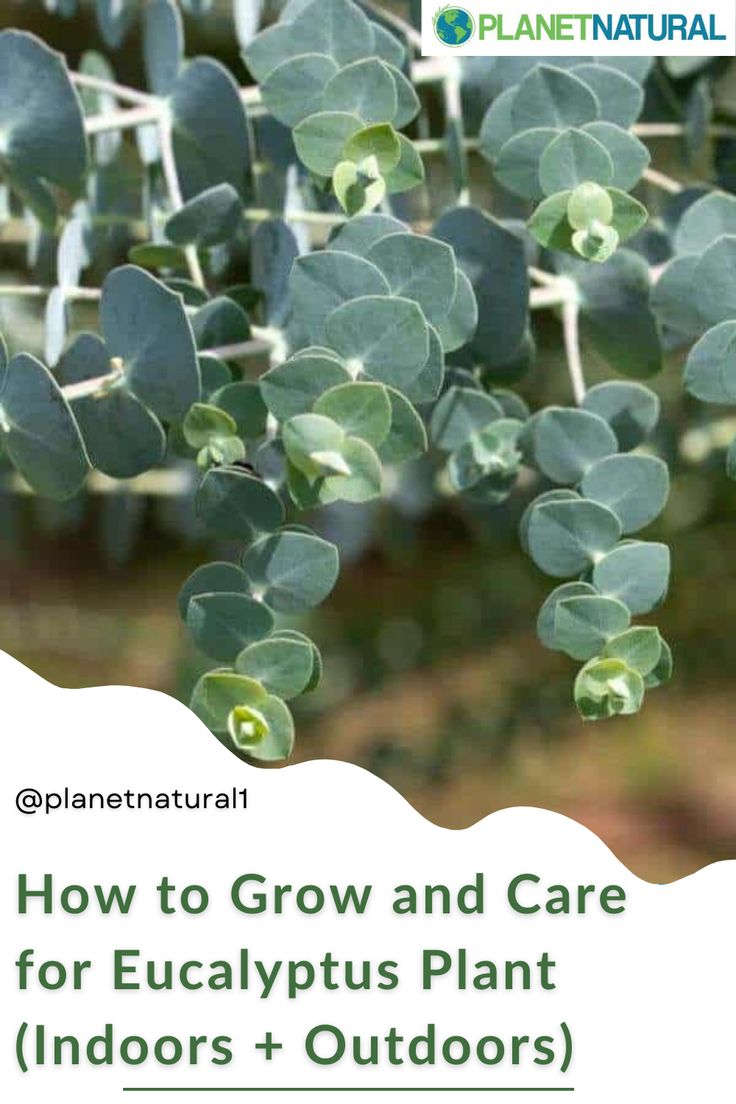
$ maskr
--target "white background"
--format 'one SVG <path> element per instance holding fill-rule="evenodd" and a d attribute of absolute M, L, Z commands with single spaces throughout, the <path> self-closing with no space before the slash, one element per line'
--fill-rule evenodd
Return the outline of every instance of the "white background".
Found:
<path fill-rule="evenodd" d="M 434 34 L 433 18 L 447 0 L 422 0 L 422 53 L 426 56 L 577 56 L 674 56 L 678 55 L 727 56 L 736 53 L 736 3 L 732 0 L 460 0 L 461 5 L 476 17 L 476 34 L 465 44 L 459 47 L 445 47 Z M 719 16 L 718 33 L 730 35 L 729 41 L 707 41 L 699 37 L 687 42 L 677 38 L 659 43 L 644 39 L 638 42 L 627 39 L 609 41 L 604 38 L 582 42 L 542 40 L 536 43 L 524 37 L 516 41 L 498 41 L 494 34 L 487 34 L 482 42 L 477 34 L 477 17 L 479 13 L 503 15 L 504 33 L 514 33 L 520 14 L 536 15 L 594 13 L 604 16 L 634 13 L 659 15 L 666 13 L 687 15 L 690 20 L 696 14 L 704 16 L 707 28 L 710 13 Z"/>
<path fill-rule="evenodd" d="M 589 830 L 555 814 L 527 808 L 499 812 L 464 832 L 441 829 L 422 818 L 392 789 L 358 768 L 325 762 L 265 772 L 239 764 L 182 705 L 162 695 L 132 688 L 58 691 L 0 652 L 0 678 L 6 758 L 0 801 L 4 845 L 2 881 L 2 1089 L 11 1104 L 44 1104 L 51 1099 L 89 1104 L 162 1100 L 161 1094 L 123 1094 L 122 1086 L 418 1087 L 571 1086 L 578 1104 L 725 1099 L 733 1092 L 734 992 L 736 988 L 736 862 L 720 863 L 673 885 L 655 886 L 635 878 Z M 326 993 L 319 988 L 291 1003 L 280 993 L 264 1002 L 247 993 L 112 993 L 108 971 L 112 947 L 138 947 L 147 958 L 235 958 L 241 946 L 260 958 L 319 958 L 329 949 L 340 957 L 400 960 L 403 984 L 396 993 Z M 576 1054 L 567 1076 L 549 1069 L 465 1066 L 355 1068 L 348 1059 L 324 1070 L 309 1064 L 302 1052 L 303 1035 L 316 1023 L 334 1023 L 349 1033 L 382 1033 L 394 1024 L 410 1036 L 436 1022 L 439 1031 L 469 1036 L 551 1033 L 563 1019 L 573 1031 Z M 94 1035 L 110 1020 L 120 1034 L 233 1035 L 237 1058 L 229 1067 L 50 1069 L 20 1074 L 13 1059 L 15 1034 L 22 1021 L 47 1023 L 49 1033 Z M 45 790 L 223 790 L 248 786 L 248 812 L 60 812 L 26 817 L 15 811 L 15 793 L 25 785 Z M 449 983 L 427 995 L 417 985 L 420 948 L 468 948 L 471 958 L 535 960 L 546 949 L 557 963 L 555 993 L 458 993 Z M 228 888 L 237 875 L 259 871 L 273 883 L 374 883 L 373 901 L 365 918 L 242 916 L 229 903 Z M 621 883 L 630 899 L 625 917 L 519 917 L 507 907 L 504 891 L 512 876 L 535 871 L 547 883 Z M 16 877 L 21 870 L 36 878 L 52 872 L 57 884 L 136 883 L 140 889 L 128 918 L 100 918 L 94 908 L 82 917 L 15 916 Z M 391 913 L 392 888 L 400 883 L 462 885 L 483 871 L 489 892 L 485 917 L 396 917 Z M 35 958 L 94 959 L 95 967 L 82 993 L 16 993 L 15 959 L 23 947 L 34 947 Z M 205 917 L 160 916 L 153 888 L 165 873 L 177 883 L 198 882 L 211 889 L 212 905 Z M 270 1029 L 285 1048 L 270 1065 L 252 1047 Z M 168 1093 L 163 1099 L 174 1102 L 238 1100 L 240 1095 Z M 241 1097 L 256 1101 L 313 1099 L 302 1095 L 249 1093 Z M 405 1099 L 447 1101 L 477 1097 L 418 1092 Z M 388 1100 L 402 1097 L 332 1093 L 328 1100 Z M 535 1094 L 478 1094 L 502 1101 L 535 1099 Z"/>

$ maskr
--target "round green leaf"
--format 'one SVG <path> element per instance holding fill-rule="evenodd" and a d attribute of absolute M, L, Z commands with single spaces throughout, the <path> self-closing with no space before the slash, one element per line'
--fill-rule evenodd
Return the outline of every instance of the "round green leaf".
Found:
<path fill-rule="evenodd" d="M 736 235 L 721 237 L 704 252 L 695 269 L 694 276 L 694 293 L 699 313 L 708 323 L 715 324 L 736 318 Z"/>
<path fill-rule="evenodd" d="M 584 496 L 608 506 L 618 516 L 625 534 L 636 532 L 649 524 L 660 514 L 666 503 L 669 491 L 669 472 L 666 464 L 657 457 L 638 455 L 624 455 L 618 454 L 602 459 L 586 472 L 581 485 L 581 491 Z"/>
<path fill-rule="evenodd" d="M 583 720 L 595 720 L 604 719 L 617 715 L 626 715 L 635 713 L 640 709 L 644 694 L 644 683 L 641 675 L 627 666 L 623 661 L 616 659 L 597 659 L 592 660 L 582 668 L 576 679 L 574 691 L 575 700 Z"/>
<path fill-rule="evenodd" d="M 325 505 L 335 501 L 358 503 L 369 501 L 380 496 L 382 489 L 382 467 L 378 456 L 370 444 L 360 439 L 349 437 L 343 443 L 341 450 L 341 458 L 347 469 L 344 474 L 340 473 L 327 477 L 319 490 L 319 499 Z"/>
<path fill-rule="evenodd" d="M 236 468 L 222 468 L 209 471 L 204 478 L 196 496 L 197 513 L 208 527 L 221 538 L 248 541 L 259 534 L 271 532 L 283 522 L 283 506 L 277 494 L 260 479 Z"/>
<path fill-rule="evenodd" d="M 516 88 L 512 87 L 507 89 L 494 99 L 487 111 L 483 119 L 479 136 L 479 148 L 482 155 L 491 162 L 495 160 L 504 144 L 514 135 L 515 128 L 512 116 L 512 106 L 516 93 Z"/>
<path fill-rule="evenodd" d="M 519 525 L 519 538 L 521 546 L 526 554 L 530 554 L 528 539 L 529 524 L 533 513 L 536 507 L 547 502 L 570 501 L 578 501 L 582 498 L 577 492 L 569 488 L 553 488 L 539 495 L 528 504 L 522 515 Z"/>
<path fill-rule="evenodd" d="M 608 122 L 592 122 L 583 127 L 585 133 L 597 140 L 608 151 L 613 167 L 613 176 L 610 182 L 613 187 L 627 192 L 637 184 L 649 164 L 651 158 L 648 148 L 631 132 Z"/>
<path fill-rule="evenodd" d="M 533 457 L 542 472 L 555 482 L 565 484 L 577 484 L 597 461 L 616 452 L 618 447 L 616 437 L 607 422 L 586 410 L 550 407 L 535 420 L 533 434 Z"/>
<path fill-rule="evenodd" d="M 120 479 L 132 478 L 160 464 L 165 454 L 166 438 L 161 424 L 153 413 L 121 383 L 91 397 L 76 399 L 73 404 L 74 414 L 78 423 L 89 459 L 96 469 L 113 478 Z M 84 333 L 78 336 L 61 359 L 57 379 L 63 386 L 101 377 L 110 372 L 110 359 L 105 345 L 96 335 Z"/>
<path fill-rule="evenodd" d="M 409 401 L 418 404 L 428 403 L 437 398 L 442 388 L 445 367 L 443 347 L 438 333 L 433 327 L 429 326 L 429 353 L 424 366 L 411 382 L 403 388 L 403 393 Z"/>
<path fill-rule="evenodd" d="M 669 262 L 652 290 L 651 305 L 660 323 L 679 333 L 689 336 L 699 335 L 706 324 L 698 308 L 697 299 L 693 292 L 695 286 L 695 275 L 699 260 L 697 255 L 685 255 Z"/>
<path fill-rule="evenodd" d="M 608 381 L 597 385 L 588 390 L 583 400 L 583 408 L 601 417 L 610 425 L 617 437 L 619 450 L 632 450 L 649 436 L 659 421 L 660 411 L 660 401 L 655 392 L 641 384 L 624 381 Z"/>
<path fill-rule="evenodd" d="M 200 397 L 200 377 L 193 334 L 181 298 L 143 270 L 133 266 L 123 266 L 112 271 L 104 282 L 100 307 L 101 326 L 110 356 L 121 359 L 126 382 L 131 391 L 157 414 L 166 420 L 179 421 Z"/>
<path fill-rule="evenodd" d="M 618 235 L 620 241 L 624 242 L 640 231 L 646 224 L 649 218 L 649 214 L 646 208 L 637 200 L 620 189 L 611 187 L 607 189 L 607 193 L 613 204 L 613 213 L 611 221 L 611 225 Z"/>
<path fill-rule="evenodd" d="M 599 61 L 594 64 L 582 64 L 574 67 L 572 73 L 583 81 L 595 94 L 599 103 L 601 120 L 615 124 L 627 130 L 638 118 L 644 102 L 644 93 L 641 84 L 626 74 Z"/>
<path fill-rule="evenodd" d="M 496 178 L 506 189 L 526 199 L 533 200 L 543 199 L 544 193 L 539 179 L 540 162 L 545 151 L 557 135 L 557 131 L 546 127 L 539 127 L 518 132 L 504 144 L 499 153 L 494 168 Z"/>
<path fill-rule="evenodd" d="M 282 761 L 290 756 L 293 750 L 295 736 L 293 719 L 286 705 L 277 696 L 269 695 L 257 708 L 267 726 L 266 734 L 256 743 L 250 743 L 243 751 L 251 758 L 259 761 L 270 762 Z"/>
<path fill-rule="evenodd" d="M 434 238 L 407 233 L 398 233 L 383 237 L 368 249 L 367 257 L 382 273 L 386 279 L 393 295 L 412 300 L 420 306 L 428 322 L 436 327 L 446 318 L 455 299 L 457 279 L 454 255 L 449 245 Z"/>
<path fill-rule="evenodd" d="M 333 589 L 339 573 L 338 551 L 334 545 L 314 535 L 284 530 L 261 539 L 250 546 L 243 556 L 242 566 L 253 587 L 257 588 L 267 606 L 279 613 L 300 613 L 321 603 Z"/>
<path fill-rule="evenodd" d="M 497 402 L 484 392 L 470 388 L 453 386 L 442 397 L 434 409 L 430 423 L 430 435 L 434 444 L 445 451 L 454 451 L 466 442 L 471 436 L 497 419 L 503 417 L 503 410 Z"/>
<path fill-rule="evenodd" d="M 668 547 L 660 543 L 632 541 L 619 545 L 596 562 L 592 578 L 593 585 L 602 593 L 616 598 L 625 603 L 633 614 L 643 614 L 649 612 L 663 600 L 668 588 L 670 569 L 670 555 Z"/>
<path fill-rule="evenodd" d="M 404 134 L 398 134 L 399 150 L 399 158 L 396 166 L 384 174 L 387 192 L 392 195 L 409 191 L 424 181 L 425 175 L 423 162 L 413 143 Z"/>
<path fill-rule="evenodd" d="M 381 174 L 386 174 L 397 167 L 402 153 L 398 134 L 389 123 L 382 122 L 372 124 L 350 134 L 344 144 L 343 153 L 345 158 L 359 165 L 367 161 L 374 162 Z"/>
<path fill-rule="evenodd" d="M 247 595 L 236 591 L 194 595 L 187 604 L 186 625 L 198 648 L 211 658 L 221 662 L 231 662 L 248 644 L 266 637 L 273 627 L 273 618 L 266 606 Z"/>
<path fill-rule="evenodd" d="M 336 166 L 348 154 L 344 153 L 349 137 L 364 128 L 363 120 L 351 113 L 332 111 L 322 111 L 311 115 L 301 121 L 293 131 L 294 142 L 300 159 L 309 170 L 323 177 L 330 177 Z"/>
<path fill-rule="evenodd" d="M 320 478 L 337 473 L 348 474 L 349 470 L 342 456 L 342 451 L 345 441 L 345 434 L 341 427 L 331 419 L 321 414 L 306 413 L 293 416 L 283 425 L 282 438 L 286 453 L 290 461 L 311 483 Z"/>
<path fill-rule="evenodd" d="M 202 676 L 193 690 L 190 707 L 214 732 L 226 732 L 231 712 L 239 706 L 249 706 L 260 711 L 268 695 L 264 688 L 256 681 L 231 670 L 213 670 Z"/>
<path fill-rule="evenodd" d="M 368 251 L 374 243 L 390 234 L 405 232 L 407 227 L 399 220 L 384 214 L 372 213 L 352 218 L 346 222 L 336 233 L 330 242 L 329 248 L 365 257 Z"/>
<path fill-rule="evenodd" d="M 323 91 L 322 110 L 348 112 L 357 116 L 368 124 L 394 121 L 398 108 L 397 85 L 389 67 L 377 58 L 369 58 L 356 61 L 332 74 Z M 396 158 L 387 168 L 392 168 L 398 160 L 398 150 Z"/>
<path fill-rule="evenodd" d="M 320 395 L 331 388 L 350 382 L 350 375 L 340 362 L 319 354 L 310 354 L 307 350 L 297 357 L 285 361 L 271 369 L 260 379 L 261 393 L 268 409 L 282 423 L 295 415 L 311 411 Z"/>
<path fill-rule="evenodd" d="M 440 322 L 437 329 L 444 351 L 451 352 L 464 346 L 473 338 L 478 322 L 478 305 L 472 285 L 464 271 L 458 270 L 455 296 L 447 314 Z"/>
<path fill-rule="evenodd" d="M 615 546 L 621 534 L 620 522 L 614 513 L 605 506 L 584 499 L 549 501 L 534 506 L 528 523 L 527 540 L 531 557 L 541 570 L 552 576 L 569 577 L 580 573 Z M 594 577 L 593 581 L 598 590 L 603 590 Z"/>
<path fill-rule="evenodd" d="M 228 414 L 234 421 L 237 433 L 241 438 L 250 441 L 261 436 L 265 433 L 268 412 L 263 400 L 258 382 L 242 380 L 237 382 L 228 384 L 214 392 L 211 397 L 212 403 Z"/>
<path fill-rule="evenodd" d="M 172 88 L 179 74 L 183 58 L 184 44 L 183 22 L 178 7 L 172 0 L 148 0 L 143 12 L 143 40 L 144 62 L 148 86 L 154 94 L 161 96 L 167 95 Z"/>
<path fill-rule="evenodd" d="M 294 697 L 304 692 L 311 680 L 314 666 L 313 650 L 310 642 L 306 639 L 271 637 L 247 646 L 235 660 L 235 670 L 260 682 L 269 693 L 285 699 Z"/>
<path fill-rule="evenodd" d="M 685 368 L 684 385 L 688 392 L 705 402 L 729 405 L 736 401 L 736 320 L 723 322 L 709 330 L 695 345 L 690 352 Z"/>
<path fill-rule="evenodd" d="M 337 386 L 323 393 L 315 403 L 314 412 L 330 418 L 338 424 L 348 435 L 361 438 L 377 448 L 387 437 L 391 424 L 391 403 L 386 388 L 380 384 L 364 382 L 349 382 Z"/>
<path fill-rule="evenodd" d="M 393 388 L 386 388 L 391 405 L 391 421 L 388 435 L 378 449 L 379 459 L 386 464 L 395 464 L 404 463 L 421 455 L 427 450 L 427 436 L 424 424 L 411 403 L 402 393 Z"/>
<path fill-rule="evenodd" d="M 597 97 L 585 83 L 572 73 L 555 67 L 541 64 L 532 68 L 520 82 L 511 107 L 511 118 L 516 131 L 526 131 L 534 127 L 551 127 L 557 129 L 580 126 L 600 117 L 600 105 Z"/>
<path fill-rule="evenodd" d="M 70 498 L 80 489 L 87 472 L 87 460 L 78 427 L 71 410 L 56 382 L 43 364 L 28 354 L 19 354 L 7 361 L 4 352 L 0 359 L 0 440 L 11 461 L 32 488 L 46 497 L 60 500 Z"/>
<path fill-rule="evenodd" d="M 343 359 L 351 375 L 361 374 L 373 380 L 402 388 L 411 382 L 425 365 L 429 354 L 429 341 L 428 328 L 422 312 L 415 302 L 405 298 L 384 296 L 363 296 L 345 303 L 332 312 L 327 321 L 326 334 L 329 343 Z"/>
<path fill-rule="evenodd" d="M 579 185 L 589 181 L 601 185 L 611 184 L 614 174 L 614 166 L 606 149 L 589 134 L 573 128 L 562 132 L 546 148 L 539 162 L 539 180 L 543 192 L 549 196 L 564 190 L 575 189 Z"/>
<path fill-rule="evenodd" d="M 736 197 L 722 192 L 713 192 L 702 197 L 688 207 L 678 224 L 674 239 L 674 247 L 677 254 L 688 254 L 699 255 L 724 235 L 736 235 Z"/>
<path fill-rule="evenodd" d="M 663 641 L 657 628 L 648 626 L 635 626 L 608 641 L 601 654 L 602 658 L 613 658 L 621 660 L 644 677 L 652 673 L 660 662 Z"/>
<path fill-rule="evenodd" d="M 337 250 L 328 250 L 299 257 L 293 267 L 290 282 L 293 314 L 306 338 L 304 344 L 326 344 L 325 324 L 329 315 L 342 304 L 363 296 L 384 296 L 389 294 L 390 288 L 385 278 L 375 265 L 361 257 Z"/>
<path fill-rule="evenodd" d="M 245 593 L 248 588 L 248 580 L 241 568 L 232 563 L 224 561 L 215 561 L 196 568 L 184 583 L 178 595 L 177 602 L 181 618 L 185 621 L 190 601 L 193 597 L 204 594 L 223 593 Z"/>
<path fill-rule="evenodd" d="M 569 217 L 568 208 L 572 192 L 568 191 L 563 191 L 544 200 L 537 206 L 528 222 L 528 228 L 536 240 L 546 248 L 569 252 L 573 252 L 572 241 L 572 228 Z"/>
<path fill-rule="evenodd" d="M 540 609 L 537 620 L 537 633 L 542 644 L 551 650 L 555 650 L 557 646 L 555 639 L 555 617 L 558 604 L 567 599 L 585 596 L 593 596 L 597 593 L 591 584 L 584 582 L 570 582 L 561 584 L 554 589 L 547 598 Z"/>
<path fill-rule="evenodd" d="M 630 612 L 624 604 L 613 598 L 589 594 L 568 597 L 559 601 L 556 606 L 553 635 L 554 647 L 579 660 L 587 660 L 601 653 L 607 641 L 626 630 L 630 623 Z"/>
<path fill-rule="evenodd" d="M 332 79 L 339 71 L 336 62 L 327 55 L 316 53 L 306 53 L 285 61 L 271 71 L 261 87 L 264 102 L 270 113 L 286 126 L 293 128 L 308 117 L 322 110 L 351 110 L 350 105 L 324 103 L 323 96 Z"/>
<path fill-rule="evenodd" d="M 230 184 L 225 183 L 209 188 L 189 201 L 166 222 L 165 233 L 169 240 L 179 245 L 194 244 L 201 248 L 208 248 L 231 240 L 236 234 L 242 217 L 243 207 L 241 198 Z"/>

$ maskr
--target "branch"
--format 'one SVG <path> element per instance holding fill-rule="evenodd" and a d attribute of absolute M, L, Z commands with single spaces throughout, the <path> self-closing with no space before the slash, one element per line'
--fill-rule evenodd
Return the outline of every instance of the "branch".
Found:
<path fill-rule="evenodd" d="M 184 205 L 174 154 L 172 135 L 172 122 L 168 113 L 162 113 L 159 124 L 161 163 L 172 207 L 175 213 L 180 210 Z M 183 248 L 192 281 L 199 287 L 206 290 L 204 277 L 196 247 L 192 244 Z"/>
<path fill-rule="evenodd" d="M 672 195 L 679 194 L 685 190 L 685 186 L 673 178 L 655 169 L 649 168 L 643 173 L 643 179 L 654 186 Z"/>
<path fill-rule="evenodd" d="M 585 397 L 586 390 L 579 338 L 579 302 L 570 294 L 562 305 L 562 317 L 564 344 L 571 383 L 576 404 L 580 405 Z"/>

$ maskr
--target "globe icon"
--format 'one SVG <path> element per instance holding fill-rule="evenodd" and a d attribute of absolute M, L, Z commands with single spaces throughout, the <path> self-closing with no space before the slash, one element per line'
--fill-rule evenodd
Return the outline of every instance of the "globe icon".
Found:
<path fill-rule="evenodd" d="M 472 36 L 475 29 L 473 17 L 467 10 L 461 7 L 448 7 L 439 13 L 434 24 L 435 33 L 440 41 L 445 45 L 453 47 L 459 47 L 466 43 Z"/>

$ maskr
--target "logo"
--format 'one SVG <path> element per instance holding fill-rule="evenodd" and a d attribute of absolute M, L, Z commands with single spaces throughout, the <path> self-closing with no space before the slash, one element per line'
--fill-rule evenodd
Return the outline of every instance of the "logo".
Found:
<path fill-rule="evenodd" d="M 454 47 L 460 47 L 467 43 L 473 36 L 475 32 L 475 20 L 472 14 L 465 8 L 448 4 L 438 10 L 435 15 L 433 21 L 434 32 L 439 41 L 445 46 Z"/>

